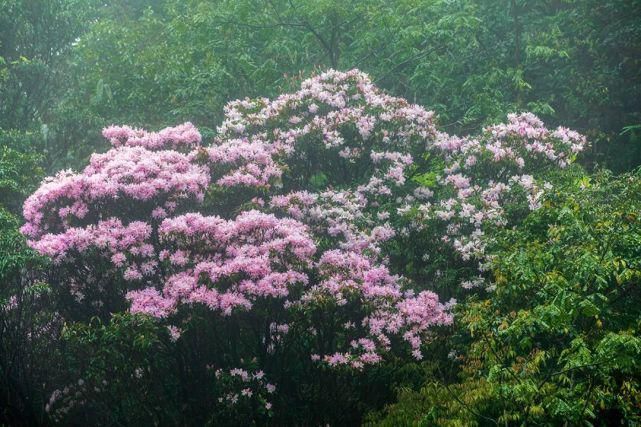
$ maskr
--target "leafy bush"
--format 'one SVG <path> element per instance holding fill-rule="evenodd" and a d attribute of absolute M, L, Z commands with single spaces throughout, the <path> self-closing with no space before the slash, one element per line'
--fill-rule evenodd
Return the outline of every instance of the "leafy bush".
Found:
<path fill-rule="evenodd" d="M 179 395 L 182 391 L 176 373 L 177 358 L 171 357 L 168 353 L 174 350 L 167 333 L 148 318 L 126 314 L 115 314 L 107 324 L 95 318 L 85 323 L 78 322 L 65 324 L 61 337 L 63 345 L 61 356 L 65 369 L 59 371 L 55 383 L 58 387 L 51 392 L 45 408 L 55 422 L 62 423 L 72 421 L 77 424 L 128 425 L 178 425 L 186 422 L 181 410 Z"/>
<path fill-rule="evenodd" d="M 450 367 L 456 374 L 441 372 L 442 382 L 428 381 L 420 391 L 405 390 L 380 420 L 380 425 L 485 425 L 511 423 L 557 425 L 565 422 L 615 425 L 620 424 L 634 425 L 639 422 L 641 367 L 639 363 L 641 353 L 639 297 L 641 222 L 637 213 L 640 206 L 641 173 L 615 178 L 604 172 L 592 178 L 575 173 L 565 186 L 547 195 L 542 208 L 530 214 L 521 226 L 498 234 L 491 250 L 493 292 L 486 298 L 475 297 L 456 308 L 460 332 L 453 340 Z"/>

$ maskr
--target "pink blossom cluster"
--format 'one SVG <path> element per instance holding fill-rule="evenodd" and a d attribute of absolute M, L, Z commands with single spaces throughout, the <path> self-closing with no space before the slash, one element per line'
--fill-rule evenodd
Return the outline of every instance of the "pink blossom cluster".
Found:
<path fill-rule="evenodd" d="M 274 159 L 274 165 L 282 165 L 282 173 L 275 181 L 291 192 L 271 191 L 273 195 L 267 204 L 277 212 L 287 214 L 309 225 L 313 233 L 329 236 L 339 248 L 376 257 L 382 254 L 380 244 L 392 238 L 397 232 L 387 221 L 395 210 L 389 207 L 398 204 L 397 198 L 413 200 L 422 199 L 431 192 L 427 189 L 420 189 L 415 182 L 406 180 L 410 170 L 430 146 L 437 134 L 432 113 L 419 106 L 409 104 L 406 100 L 389 96 L 373 85 L 368 76 L 357 70 L 341 72 L 331 70 L 304 81 L 299 91 L 281 95 L 275 99 L 240 100 L 229 103 L 225 108 L 225 120 L 220 127 L 213 150 L 241 139 L 253 145 L 259 145 Z M 330 187 L 316 193 L 311 193 L 300 186 L 299 177 L 307 172 L 311 164 L 321 170 L 331 170 L 334 164 L 348 173 L 339 190 Z M 256 174 L 245 174 L 241 178 L 261 185 L 269 181 L 252 179 Z M 271 167 L 261 167 L 265 171 L 272 171 Z"/>
<path fill-rule="evenodd" d="M 318 268 L 326 278 L 319 285 L 309 288 L 300 300 L 309 303 L 320 288 L 340 304 L 344 298 L 342 285 L 337 282 L 344 280 L 354 289 L 347 297 L 360 299 L 362 303 L 373 304 L 379 299 L 395 311 L 394 301 L 402 301 L 398 278 L 390 275 L 385 267 L 375 266 L 370 259 L 357 252 L 325 252 L 317 263 L 312 259 L 317 250 L 313 241 L 308 235 L 307 227 L 294 219 L 283 219 L 256 211 L 245 211 L 234 220 L 224 220 L 219 217 L 207 217 L 194 213 L 166 219 L 156 228 L 163 250 L 148 243 L 153 226 L 139 221 L 123 226 L 119 220 L 112 219 L 82 228 L 69 228 L 64 233 L 43 235 L 33 246 L 43 253 L 61 260 L 72 250 L 81 254 L 91 247 L 97 249 L 117 267 L 125 266 L 123 278 L 134 281 L 158 272 L 158 262 L 165 265 L 163 271 L 175 272 L 168 276 L 161 291 L 153 287 L 132 290 L 126 296 L 131 302 L 131 311 L 144 313 L 157 317 L 167 317 L 175 311 L 180 303 L 205 305 L 226 315 L 230 315 L 234 309 L 249 310 L 257 298 L 276 297 L 284 300 L 284 307 L 291 306 L 292 302 L 284 299 L 289 296 L 289 288 L 298 285 L 306 286 L 310 280 L 304 270 Z M 223 291 L 216 289 L 215 283 L 232 281 L 236 276 L 241 278 Z M 369 351 L 362 360 L 377 361 L 381 357 Z M 345 264 L 346 259 L 353 262 L 349 265 Z"/>
<path fill-rule="evenodd" d="M 368 331 L 367 336 L 350 340 L 350 351 L 328 354 L 321 358 L 319 354 L 312 354 L 312 360 L 322 360 L 330 366 L 349 366 L 356 369 L 362 369 L 369 364 L 376 364 L 382 360 L 381 349 L 389 350 L 391 345 L 390 336 L 399 335 L 410 345 L 412 356 L 419 361 L 424 357 L 420 347 L 431 337 L 431 327 L 439 325 L 451 325 L 454 319 L 448 310 L 455 304 L 454 300 L 444 305 L 440 303 L 437 295 L 429 291 L 422 291 L 418 295 L 408 292 L 395 303 L 395 310 L 376 310 L 363 320 L 363 325 Z M 354 323 L 348 322 L 346 328 L 356 328 Z"/>
<path fill-rule="evenodd" d="M 127 256 L 137 255 L 141 258 L 150 258 L 154 251 L 154 247 L 148 243 L 151 232 L 151 226 L 145 222 L 135 221 L 125 225 L 117 217 L 83 227 L 69 227 L 63 232 L 56 234 L 52 233 L 44 234 L 38 239 L 33 241 L 31 246 L 40 253 L 50 257 L 57 261 L 64 259 L 70 252 L 79 253 L 86 252 L 89 248 L 97 249 L 112 260 L 115 266 L 123 266 L 127 260 Z"/>
<path fill-rule="evenodd" d="M 249 187 L 269 187 L 271 183 L 282 175 L 282 170 L 277 164 L 271 152 L 270 147 L 260 140 L 232 139 L 206 149 L 209 161 L 214 165 L 218 177 L 216 182 L 219 186 L 226 187 L 244 186 Z"/>
<path fill-rule="evenodd" d="M 315 193 L 297 191 L 272 197 L 271 207 L 309 224 L 315 231 L 341 238 L 340 248 L 366 250 L 371 254 L 380 254 L 380 243 L 408 230 L 393 229 L 385 220 L 412 212 L 414 228 L 422 229 L 429 221 L 437 220 L 442 222 L 442 241 L 457 251 L 464 260 L 483 259 L 490 229 L 506 225 L 505 205 L 522 205 L 531 210 L 538 208 L 550 184 L 537 179 L 546 169 L 566 167 L 587 144 L 586 138 L 562 126 L 550 132 L 532 113 L 510 114 L 507 123 L 487 127 L 481 136 L 460 138 L 435 131 L 431 113 L 381 93 L 364 74 L 354 70 L 346 73 L 330 71 L 303 82 L 300 92 L 282 95 L 274 100 L 265 99 L 234 101 L 227 106 L 225 121 L 219 130 L 221 141 L 239 135 L 258 139 L 289 165 L 307 161 L 307 155 L 313 146 L 332 151 L 358 166 L 367 160 L 369 175 L 351 177 L 351 188 L 329 189 Z M 424 151 L 443 159 L 446 165 L 434 188 L 422 187 L 407 177 Z"/>
<path fill-rule="evenodd" d="M 452 320 L 447 307 L 441 304 L 426 305 L 423 317 L 418 317 L 405 309 L 416 299 L 401 289 L 401 278 L 390 274 L 387 268 L 359 250 L 326 250 L 317 258 L 317 249 L 305 225 L 294 219 L 284 218 L 253 210 L 243 212 L 234 221 L 192 213 L 164 220 L 157 231 L 164 247 L 159 257 L 165 265 L 164 270 L 174 274 L 169 275 L 161 292 L 154 287 L 130 291 L 126 296 L 131 302 L 131 311 L 144 313 L 157 317 L 168 317 L 182 305 L 201 304 L 228 317 L 235 312 L 251 310 L 254 305 L 267 298 L 281 300 L 283 313 L 290 309 L 314 309 L 322 302 L 330 300 L 338 307 L 355 305 L 375 308 L 351 315 L 360 325 L 375 325 L 375 319 L 394 319 L 394 328 L 359 331 L 365 336 L 375 337 L 376 346 L 356 357 L 346 341 L 344 354 L 358 367 L 381 360 L 383 353 L 390 350 L 391 334 L 398 334 L 402 331 L 410 331 L 412 340 L 405 336 L 415 352 L 415 346 L 428 331 L 431 326 L 449 324 Z M 273 352 L 274 347 L 289 330 L 289 324 L 274 324 L 269 339 L 268 352 Z M 315 283 L 310 280 L 311 272 L 320 279 Z"/>
<path fill-rule="evenodd" d="M 266 214 L 253 210 L 243 212 L 234 220 L 226 220 L 216 217 L 192 213 L 164 220 L 158 230 L 163 247 L 159 257 L 168 273 L 162 291 L 152 287 L 130 291 L 126 296 L 131 302 L 131 311 L 144 313 L 157 317 L 166 317 L 175 311 L 179 304 L 203 304 L 212 310 L 219 311 L 224 315 L 231 315 L 234 310 L 250 310 L 258 298 L 287 298 L 291 287 L 305 284 L 309 281 L 305 269 L 310 267 L 316 248 L 304 225 L 292 219 L 280 219 L 271 214 Z M 224 290 L 217 287 L 221 283 L 225 283 Z"/>
<path fill-rule="evenodd" d="M 240 137 L 251 138 L 252 143 L 264 144 L 267 152 L 291 166 L 300 162 L 317 162 L 314 152 L 318 149 L 326 151 L 328 157 L 335 155 L 350 164 L 365 162 L 373 167 L 369 175 L 353 177 L 360 185 L 354 190 L 365 195 L 391 196 L 393 188 L 404 185 L 406 168 L 413 163 L 413 155 L 422 153 L 436 134 L 432 113 L 417 105 L 409 104 L 406 100 L 385 94 L 373 84 L 367 75 L 357 70 L 342 72 L 331 70 L 302 82 L 300 91 L 281 95 L 273 100 L 264 98 L 253 100 L 246 99 L 231 102 L 225 108 L 225 120 L 219 128 L 218 142 L 222 144 Z"/>
<path fill-rule="evenodd" d="M 345 161 L 343 169 L 364 172 L 350 175 L 340 191 L 331 188 L 312 194 L 305 190 L 275 195 L 268 202 L 269 206 L 309 225 L 313 233 L 328 235 L 342 249 L 377 257 L 381 254 L 380 244 L 392 238 L 397 233 L 386 221 L 390 215 L 381 206 L 409 193 L 413 201 L 415 189 L 423 197 L 429 190 L 420 191 L 415 183 L 407 181 L 408 169 L 414 165 L 416 156 L 421 156 L 437 134 L 433 121 L 433 113 L 399 98 L 385 94 L 373 84 L 367 75 L 357 70 L 342 72 L 331 70 L 304 81 L 299 91 L 281 95 L 273 100 L 266 98 L 234 101 L 225 106 L 225 120 L 219 128 L 213 151 L 234 143 L 241 137 L 247 146 L 264 146 L 263 152 L 272 156 L 275 165 L 282 165 L 283 174 L 264 178 L 280 178 L 283 187 L 296 190 L 300 186 L 294 173 L 306 173 L 309 163 Z M 264 185 L 269 179 L 254 179 L 255 173 L 239 173 L 231 182 L 244 181 Z M 253 170 L 272 171 L 271 164 Z"/>
<path fill-rule="evenodd" d="M 443 156 L 446 164 L 434 190 L 441 196 L 416 206 L 419 213 L 414 225 L 421 229 L 431 218 L 442 222 L 443 228 L 442 240 L 453 247 L 465 259 L 483 259 L 488 238 L 487 231 L 493 227 L 506 226 L 505 206 L 521 206 L 532 211 L 540 207 L 546 190 L 550 189 L 552 185 L 537 177 L 554 168 L 565 168 L 587 145 L 586 138 L 574 131 L 560 127 L 552 131 L 548 130 L 538 118 L 530 113 L 508 115 L 508 123 L 487 127 L 482 135 L 476 138 L 469 137 L 461 138 L 440 133 L 435 141 L 434 149 Z M 409 212 L 409 204 L 399 210 L 403 213 Z"/>
<path fill-rule="evenodd" d="M 178 126 L 166 128 L 158 132 L 149 132 L 143 129 L 135 129 L 128 126 L 111 126 L 104 129 L 102 135 L 110 141 L 113 147 L 127 146 L 132 147 L 142 147 L 149 150 L 170 149 L 182 149 L 180 148 L 192 149 L 198 147 L 201 141 L 201 135 L 196 127 L 190 121 Z"/>
<path fill-rule="evenodd" d="M 332 366 L 347 365 L 360 370 L 366 365 L 377 363 L 382 360 L 382 355 L 391 350 L 391 337 L 400 336 L 410 345 L 413 356 L 418 359 L 422 358 L 421 347 L 430 337 L 431 330 L 435 326 L 452 324 L 453 318 L 449 310 L 455 302 L 451 301 L 447 304 L 440 303 L 437 295 L 433 292 L 423 291 L 416 295 L 411 291 L 404 291 L 402 287 L 403 281 L 399 276 L 390 274 L 388 268 L 373 261 L 361 252 L 334 250 L 330 250 L 323 254 L 318 264 L 322 279 L 319 284 L 312 287 L 301 299 L 304 306 L 325 305 L 327 301 L 332 301 L 335 310 L 344 311 L 344 317 L 351 319 L 343 325 L 345 329 L 345 350 L 315 356 Z M 354 302 L 363 309 L 361 318 L 355 317 Z"/>
<path fill-rule="evenodd" d="M 370 206 L 368 199 L 361 194 L 346 190 L 342 191 L 329 190 L 318 193 L 312 193 L 305 191 L 292 192 L 286 195 L 274 196 L 270 201 L 270 207 L 277 211 L 284 212 L 310 226 L 315 234 L 327 236 L 336 240 L 339 247 L 346 250 L 361 252 L 366 251 L 372 254 L 380 254 L 380 244 L 390 239 L 395 235 L 395 231 L 385 219 L 385 215 L 378 215 L 375 220 L 368 210 Z"/>
<path fill-rule="evenodd" d="M 223 139 L 240 135 L 250 135 L 259 134 L 262 129 L 270 125 L 281 124 L 272 130 L 271 135 L 265 135 L 280 149 L 289 152 L 295 149 L 297 139 L 316 132 L 326 147 L 340 147 L 352 143 L 340 135 L 342 127 L 347 124 L 354 124 L 361 138 L 365 141 L 378 132 L 385 143 L 399 143 L 413 137 L 424 139 L 432 137 L 436 132 L 432 122 L 433 114 L 416 105 L 412 105 L 403 99 L 390 96 L 384 93 L 373 84 L 367 75 L 357 70 L 342 72 L 331 70 L 302 82 L 300 91 L 294 93 L 281 95 L 273 101 L 265 98 L 253 100 L 246 99 L 230 102 L 225 108 L 226 119 L 219 128 L 219 134 Z M 395 123 L 400 125 L 393 131 L 383 129 L 378 126 L 379 122 Z"/>
<path fill-rule="evenodd" d="M 513 156 L 515 152 L 527 152 L 533 157 L 543 157 L 557 163 L 559 167 L 565 167 L 573 160 L 573 156 L 585 149 L 587 143 L 586 138 L 575 131 L 563 127 L 559 127 L 552 131 L 548 130 L 540 119 L 531 113 L 508 114 L 508 123 L 488 127 L 485 131 L 493 136 L 496 145 L 488 145 L 496 157 L 507 156 Z M 510 147 L 514 141 L 516 146 Z"/>
<path fill-rule="evenodd" d="M 78 175 L 65 170 L 52 178 L 46 179 L 38 190 L 25 201 L 23 212 L 26 223 L 22 228 L 22 232 L 31 238 L 38 238 L 49 233 L 61 233 L 76 224 L 82 223 L 85 218 L 108 218 L 109 214 L 120 215 L 125 199 L 138 206 L 142 206 L 144 201 L 154 203 L 158 215 L 173 211 L 177 203 L 185 199 L 202 199 L 210 181 L 208 168 L 191 162 L 187 155 L 174 151 L 152 151 L 139 147 L 119 147 L 105 153 L 92 155 L 89 165 Z"/>

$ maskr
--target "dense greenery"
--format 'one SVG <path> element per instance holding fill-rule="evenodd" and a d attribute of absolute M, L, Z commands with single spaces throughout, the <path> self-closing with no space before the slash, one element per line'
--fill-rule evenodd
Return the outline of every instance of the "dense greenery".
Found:
<path fill-rule="evenodd" d="M 448 345 L 452 350 L 449 363 L 444 363 L 432 372 L 438 380 L 430 380 L 419 390 L 404 389 L 399 396 L 399 402 L 389 407 L 380 421 L 380 425 L 484 425 L 520 423 L 552 425 L 602 421 L 635 425 L 639 420 L 640 389 L 639 384 L 641 347 L 639 293 L 641 223 L 639 219 L 639 189 L 641 177 L 636 173 L 615 178 L 605 172 L 591 177 L 574 174 L 566 186 L 549 197 L 539 211 L 530 215 L 522 227 L 497 235 L 492 273 L 496 290 L 486 297 L 473 297 L 458 307 L 460 323 L 459 331 Z"/>
<path fill-rule="evenodd" d="M 28 193 L 34 189 L 42 175 L 39 165 L 41 158 L 33 153 L 19 151 L 6 144 L 0 150 L 0 281 L 0 301 L 2 313 L 0 317 L 0 388 L 2 392 L 0 399 L 0 416 L 3 422 L 34 424 L 42 421 L 45 392 L 41 383 L 50 377 L 52 365 L 42 364 L 49 356 L 56 339 L 49 334 L 56 329 L 56 311 L 50 297 L 50 288 L 44 281 L 47 261 L 27 247 L 24 236 L 19 232 L 21 203 Z M 20 308 L 9 311 L 8 307 Z"/>
<path fill-rule="evenodd" d="M 220 122 L 223 105 L 230 99 L 273 95 L 290 88 L 311 71 L 330 67 L 344 70 L 358 68 L 372 75 L 376 83 L 390 92 L 436 110 L 446 131 L 458 133 L 476 132 L 480 125 L 502 120 L 508 112 L 527 110 L 539 115 L 546 123 L 566 125 L 589 135 L 595 151 L 590 158 L 618 169 L 634 168 L 641 160 L 637 145 L 638 131 L 623 129 L 641 124 L 637 103 L 641 94 L 640 63 L 641 53 L 639 20 L 641 5 L 638 1 L 561 0 L 530 1 L 520 0 L 488 1 L 453 0 L 401 1 L 275 1 L 251 0 L 211 2 L 166 0 L 149 2 L 113 2 L 113 6 L 101 10 L 101 18 L 79 42 L 71 55 L 73 87 L 64 98 L 57 145 L 61 149 L 75 149 L 89 122 L 95 130 L 106 124 L 123 122 L 158 127 L 190 120 L 200 128 L 214 129 Z M 96 133 L 88 135 L 90 143 L 98 140 Z"/>
<path fill-rule="evenodd" d="M 17 425 L 264 425 L 564 425 L 637 425 L 641 423 L 641 216 L 641 106 L 641 1 L 635 0 L 215 0 L 0 0 L 0 424 Z M 330 69 L 361 69 L 384 91 L 435 111 L 436 128 L 451 135 L 476 135 L 482 146 L 494 140 L 482 127 L 505 121 L 506 114 L 531 110 L 550 127 L 567 126 L 586 136 L 591 147 L 569 169 L 534 161 L 524 169 L 482 157 L 469 173 L 475 185 L 509 184 L 513 174 L 551 185 L 536 210 L 527 208 L 527 188 L 510 193 L 499 222 L 483 227 L 483 257 L 465 257 L 442 240 L 447 226 L 435 216 L 437 202 L 453 197 L 457 190 L 443 181 L 462 157 L 412 145 L 413 166 L 405 171 L 410 186 L 433 191 L 434 209 L 416 202 L 403 215 L 395 213 L 402 195 L 367 207 L 367 215 L 391 212 L 390 223 L 398 234 L 379 248 L 391 272 L 437 293 L 443 302 L 456 297 L 453 326 L 435 328 L 433 338 L 421 346 L 423 360 L 415 360 L 402 351 L 388 353 L 381 363 L 361 371 L 312 363 L 308 353 L 317 343 L 307 328 L 293 329 L 274 359 L 240 338 L 242 328 L 268 328 L 259 316 L 280 311 L 268 305 L 244 317 L 214 317 L 207 309 L 179 312 L 183 330 L 179 340 L 161 319 L 127 312 L 126 284 L 105 261 L 95 257 L 83 264 L 61 263 L 31 250 L 21 230 L 23 201 L 36 190 L 42 178 L 69 167 L 82 171 L 92 153 L 108 151 L 101 128 L 120 123 L 154 130 L 190 121 L 201 130 L 204 147 L 239 136 L 219 126 L 229 117 L 223 107 L 235 99 L 277 96 L 299 90 L 301 81 Z M 251 208 L 261 208 L 259 200 L 296 190 L 339 191 L 365 184 L 374 167 L 366 161 L 348 162 L 335 153 L 305 145 L 298 157 L 275 159 L 284 172 L 275 190 L 208 187 L 201 212 L 231 218 Z M 238 375 L 217 368 L 228 366 L 266 374 L 278 387 L 273 395 L 262 378 L 252 378 L 253 398 L 233 407 L 220 403 L 243 384 Z M 287 319 L 294 325 L 323 325 L 340 307 L 326 303 Z M 96 205 L 100 215 L 115 215 L 127 222 L 148 216 L 147 205 Z M 238 133 L 242 137 L 297 125 L 287 119 L 293 108 L 271 122 Z M 348 143 L 383 149 L 382 139 L 361 139 L 354 123 L 339 129 Z M 79 280 L 106 286 L 83 301 L 69 291 Z M 335 236 L 325 235 L 315 240 L 321 251 L 337 245 Z M 349 310 L 361 315 L 359 305 L 350 300 Z M 341 336 L 322 345 L 338 347 Z M 191 212 L 192 204 L 181 206 L 178 213 Z M 256 351 L 258 359 L 241 357 Z M 338 323 L 320 334 L 340 329 Z M 480 280 L 484 285 L 460 286 Z M 315 142 L 313 133 L 303 144 Z"/>

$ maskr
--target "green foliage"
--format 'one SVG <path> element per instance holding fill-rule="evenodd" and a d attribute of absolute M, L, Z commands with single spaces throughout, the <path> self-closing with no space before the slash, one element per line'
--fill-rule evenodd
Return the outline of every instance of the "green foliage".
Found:
<path fill-rule="evenodd" d="M 50 287 L 42 281 L 42 272 L 47 264 L 44 259 L 26 247 L 25 238 L 18 231 L 19 221 L 17 217 L 8 211 L 0 203 L 0 391 L 0 422 L 12 425 L 33 425 L 44 422 L 43 406 L 46 398 L 43 386 L 50 378 L 54 365 L 41 363 L 50 357 L 50 352 L 54 349 L 57 324 L 57 318 L 50 308 L 52 301 Z"/>
<path fill-rule="evenodd" d="M 0 422 L 15 425 L 32 425 L 44 422 L 42 408 L 46 397 L 41 385 L 49 379 L 52 366 L 41 363 L 55 344 L 56 316 L 49 306 L 52 301 L 50 287 L 43 281 L 43 273 L 47 265 L 47 261 L 27 247 L 24 236 L 19 232 L 20 220 L 18 216 L 24 198 L 37 184 L 42 175 L 39 156 L 12 148 L 11 142 L 26 142 L 29 135 L 19 132 L 4 133 L 0 129 L 0 388 L 2 392 L 0 399 Z"/>
<path fill-rule="evenodd" d="M 38 265 L 43 259 L 33 251 L 26 247 L 24 236 L 18 231 L 19 221 L 13 214 L 0 207 L 0 228 L 3 232 L 0 241 L 0 252 L 3 256 L 0 259 L 0 281 L 5 285 L 0 289 L 3 297 L 9 297 L 6 295 L 10 290 L 8 284 L 12 277 L 20 274 L 22 268 L 26 266 L 34 267 Z"/>
<path fill-rule="evenodd" d="M 547 198 L 542 209 L 531 214 L 521 227 L 499 234 L 492 251 L 495 291 L 485 297 L 472 297 L 458 307 L 459 332 L 450 344 L 454 350 L 450 364 L 458 370 L 457 378 L 439 376 L 441 381 L 428 381 L 420 391 L 401 390 L 398 403 L 389 407 L 387 413 L 379 419 L 381 425 L 473 425 L 516 424 L 557 425 L 564 423 L 598 425 L 605 420 L 626 422 L 633 426 L 640 421 L 641 341 L 639 334 L 641 319 L 639 280 L 641 276 L 641 219 L 638 214 L 641 204 L 641 172 L 616 178 L 602 172 L 591 178 L 579 175 L 567 177 L 568 185 Z"/>
<path fill-rule="evenodd" d="M 58 326 L 56 314 L 50 308 L 53 299 L 51 290 L 44 280 L 43 272 L 47 266 L 46 260 L 27 248 L 24 236 L 19 232 L 20 220 L 18 216 L 24 199 L 35 187 L 44 174 L 41 167 L 42 155 L 36 153 L 44 150 L 43 137 L 46 131 L 40 125 L 54 93 L 54 64 L 63 47 L 69 40 L 64 34 L 69 30 L 67 16 L 62 11 L 64 2 L 33 2 L 5 1 L 0 3 L 0 113 L 0 391 L 0 423 L 12 425 L 36 425 L 45 422 L 46 418 L 42 410 L 46 396 L 43 387 L 50 377 L 53 365 L 41 363 L 48 358 L 55 345 Z"/>
<path fill-rule="evenodd" d="M 317 68 L 360 69 L 373 75 L 376 85 L 436 111 L 446 132 L 473 133 L 482 125 L 499 121 L 509 112 L 530 110 L 552 125 L 561 123 L 589 135 L 595 146 L 590 160 L 621 169 L 631 168 L 641 163 L 641 153 L 631 132 L 620 134 L 625 127 L 638 124 L 641 119 L 637 101 L 641 95 L 641 81 L 639 77 L 641 3 L 634 1 L 529 1 L 427 0 L 305 1 L 237 0 L 212 3 L 204 0 L 122 1 L 96 9 L 99 19 L 72 49 L 70 76 L 73 85 L 56 109 L 55 138 L 58 151 L 54 159 L 64 164 L 87 155 L 99 140 L 97 134 L 85 135 L 78 125 L 93 129 L 119 121 L 156 128 L 191 119 L 200 129 L 216 129 L 224 103 L 235 98 L 277 95 Z M 81 147 L 68 144 L 82 140 Z"/>
<path fill-rule="evenodd" d="M 50 114 L 53 101 L 63 85 L 62 67 L 66 52 L 83 27 L 83 20 L 91 2 L 78 0 L 36 0 L 32 1 L 8 0 L 0 3 L 0 77 L 0 129 L 28 129 L 34 124 L 46 122 Z"/>
<path fill-rule="evenodd" d="M 41 160 L 39 156 L 34 154 L 21 152 L 8 147 L 0 145 L 0 207 L 5 207 L 16 213 L 20 212 L 22 200 L 32 191 L 40 178 L 44 174 L 40 165 Z"/>
<path fill-rule="evenodd" d="M 59 387 L 57 397 L 49 401 L 49 410 L 57 414 L 64 413 L 66 422 L 82 425 L 97 423 L 103 425 L 184 425 L 186 421 L 182 416 L 178 396 L 182 391 L 177 381 L 175 359 L 167 354 L 170 350 L 168 336 L 150 319 L 144 316 L 134 316 L 127 314 L 116 314 L 106 323 L 96 318 L 86 323 L 71 323 L 64 326 L 62 333 L 63 352 L 62 357 L 65 364 L 64 377 L 58 380 Z M 76 395 L 80 391 L 83 401 L 78 403 Z"/>
<path fill-rule="evenodd" d="M 212 420 L 211 375 L 203 366 L 195 366 L 201 352 L 217 352 L 197 331 L 185 331 L 183 345 L 170 355 L 167 333 L 141 317 L 105 315 L 101 320 L 91 319 L 72 298 L 47 285 L 65 272 L 51 272 L 48 263 L 28 249 L 19 230 L 21 204 L 43 175 L 41 168 L 51 171 L 82 164 L 102 141 L 98 130 L 107 124 L 122 123 L 155 128 L 190 120 L 210 139 L 221 119 L 224 103 L 236 98 L 278 95 L 315 70 L 360 68 L 391 93 L 436 110 L 441 128 L 451 133 L 473 132 L 513 111 L 531 110 L 551 125 L 563 124 L 586 133 L 594 146 L 586 162 L 628 171 L 641 163 L 641 110 L 641 2 L 634 0 L 515 0 L 493 1 L 471 0 L 303 0 L 294 2 L 265 0 L 121 0 L 105 2 L 90 0 L 0 1 L 0 352 L 0 423 L 33 425 L 49 421 L 43 409 L 54 389 L 81 389 L 94 400 L 87 413 L 68 411 L 76 424 L 202 424 Z M 274 379 L 289 396 L 300 394 L 290 414 L 276 414 L 273 424 L 322 422 L 330 414 L 337 423 L 356 424 L 362 412 L 375 410 L 390 400 L 389 385 L 399 388 L 398 402 L 370 420 L 385 425 L 596 424 L 626 420 L 630 426 L 640 422 L 640 265 L 639 173 L 615 178 L 604 173 L 592 177 L 572 172 L 549 179 L 562 189 L 550 197 L 542 210 L 530 215 L 522 226 L 495 236 L 493 276 L 496 290 L 491 294 L 462 292 L 458 284 L 479 266 L 458 260 L 427 231 L 420 239 L 399 237 L 387 249 L 397 271 L 436 288 L 443 298 L 459 297 L 457 334 L 437 339 L 424 366 L 389 363 L 358 381 L 350 374 L 329 376 L 289 354 L 282 378 Z M 426 157 L 411 179 L 431 189 L 443 166 Z M 341 176 L 311 169 L 300 172 L 302 181 L 316 190 L 333 185 Z M 314 400 L 321 395 L 333 397 L 335 404 Z M 64 327 L 64 338 L 61 315 L 77 321 Z M 316 389 L 307 379 L 323 376 Z M 69 392 L 55 404 L 69 404 Z"/>

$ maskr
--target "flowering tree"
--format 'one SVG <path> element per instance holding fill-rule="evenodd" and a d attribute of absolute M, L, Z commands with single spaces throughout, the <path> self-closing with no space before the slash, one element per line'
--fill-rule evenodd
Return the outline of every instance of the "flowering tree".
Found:
<path fill-rule="evenodd" d="M 268 376 L 260 368 L 294 349 L 310 363 L 361 370 L 382 360 L 388 353 L 411 353 L 415 359 L 423 358 L 423 345 L 433 337 L 435 327 L 452 324 L 451 302 L 442 303 L 427 283 L 417 283 L 402 276 L 385 251 L 385 244 L 429 230 L 461 260 L 482 259 L 486 230 L 509 223 L 509 211 L 516 205 L 535 210 L 547 184 L 534 176 L 547 169 L 566 166 L 586 143 L 582 136 L 564 128 L 549 131 L 531 114 L 509 116 L 509 124 L 490 127 L 478 138 L 457 138 L 437 131 L 430 111 L 380 92 L 361 71 L 329 71 L 303 82 L 299 91 L 273 99 L 232 101 L 225 109 L 225 118 L 212 144 L 204 147 L 197 129 L 189 123 L 155 133 L 126 127 L 111 127 L 102 131 L 113 147 L 105 154 L 94 154 L 82 173 L 62 172 L 46 181 L 25 203 L 23 232 L 34 249 L 53 258 L 66 277 L 60 287 L 79 305 L 103 316 L 123 310 L 150 315 L 166 326 L 174 342 L 192 331 L 216 343 L 202 361 L 215 369 L 217 378 L 233 378 L 246 383 Z M 234 405 L 241 399 L 259 395 L 248 387 L 222 394 L 218 403 Z M 256 359 L 259 378 L 239 366 Z M 263 410 L 270 410 L 272 403 L 263 398 Z M 471 277 L 463 286 L 483 280 Z"/>
<path fill-rule="evenodd" d="M 307 223 L 318 232 L 342 239 L 340 247 L 380 251 L 380 243 L 393 237 L 413 240 L 422 230 L 424 239 L 440 239 L 444 245 L 437 250 L 451 249 L 461 261 L 481 261 L 480 270 L 484 269 L 484 253 L 488 231 L 518 222 L 526 213 L 539 207 L 545 190 L 552 187 L 545 179 L 550 173 L 567 167 L 586 146 L 586 139 L 576 132 L 563 127 L 551 131 L 532 113 L 509 114 L 508 123 L 486 127 L 479 136 L 463 138 L 437 131 L 431 113 L 420 107 L 382 93 L 363 73 L 353 70 L 344 74 L 331 71 L 304 82 L 298 92 L 283 95 L 272 101 L 266 99 L 235 101 L 226 106 L 226 119 L 220 128 L 217 143 L 239 137 L 263 144 L 284 166 L 281 175 L 283 189 L 270 199 L 271 206 Z M 484 283 L 476 277 L 463 283 L 466 288 Z"/>

